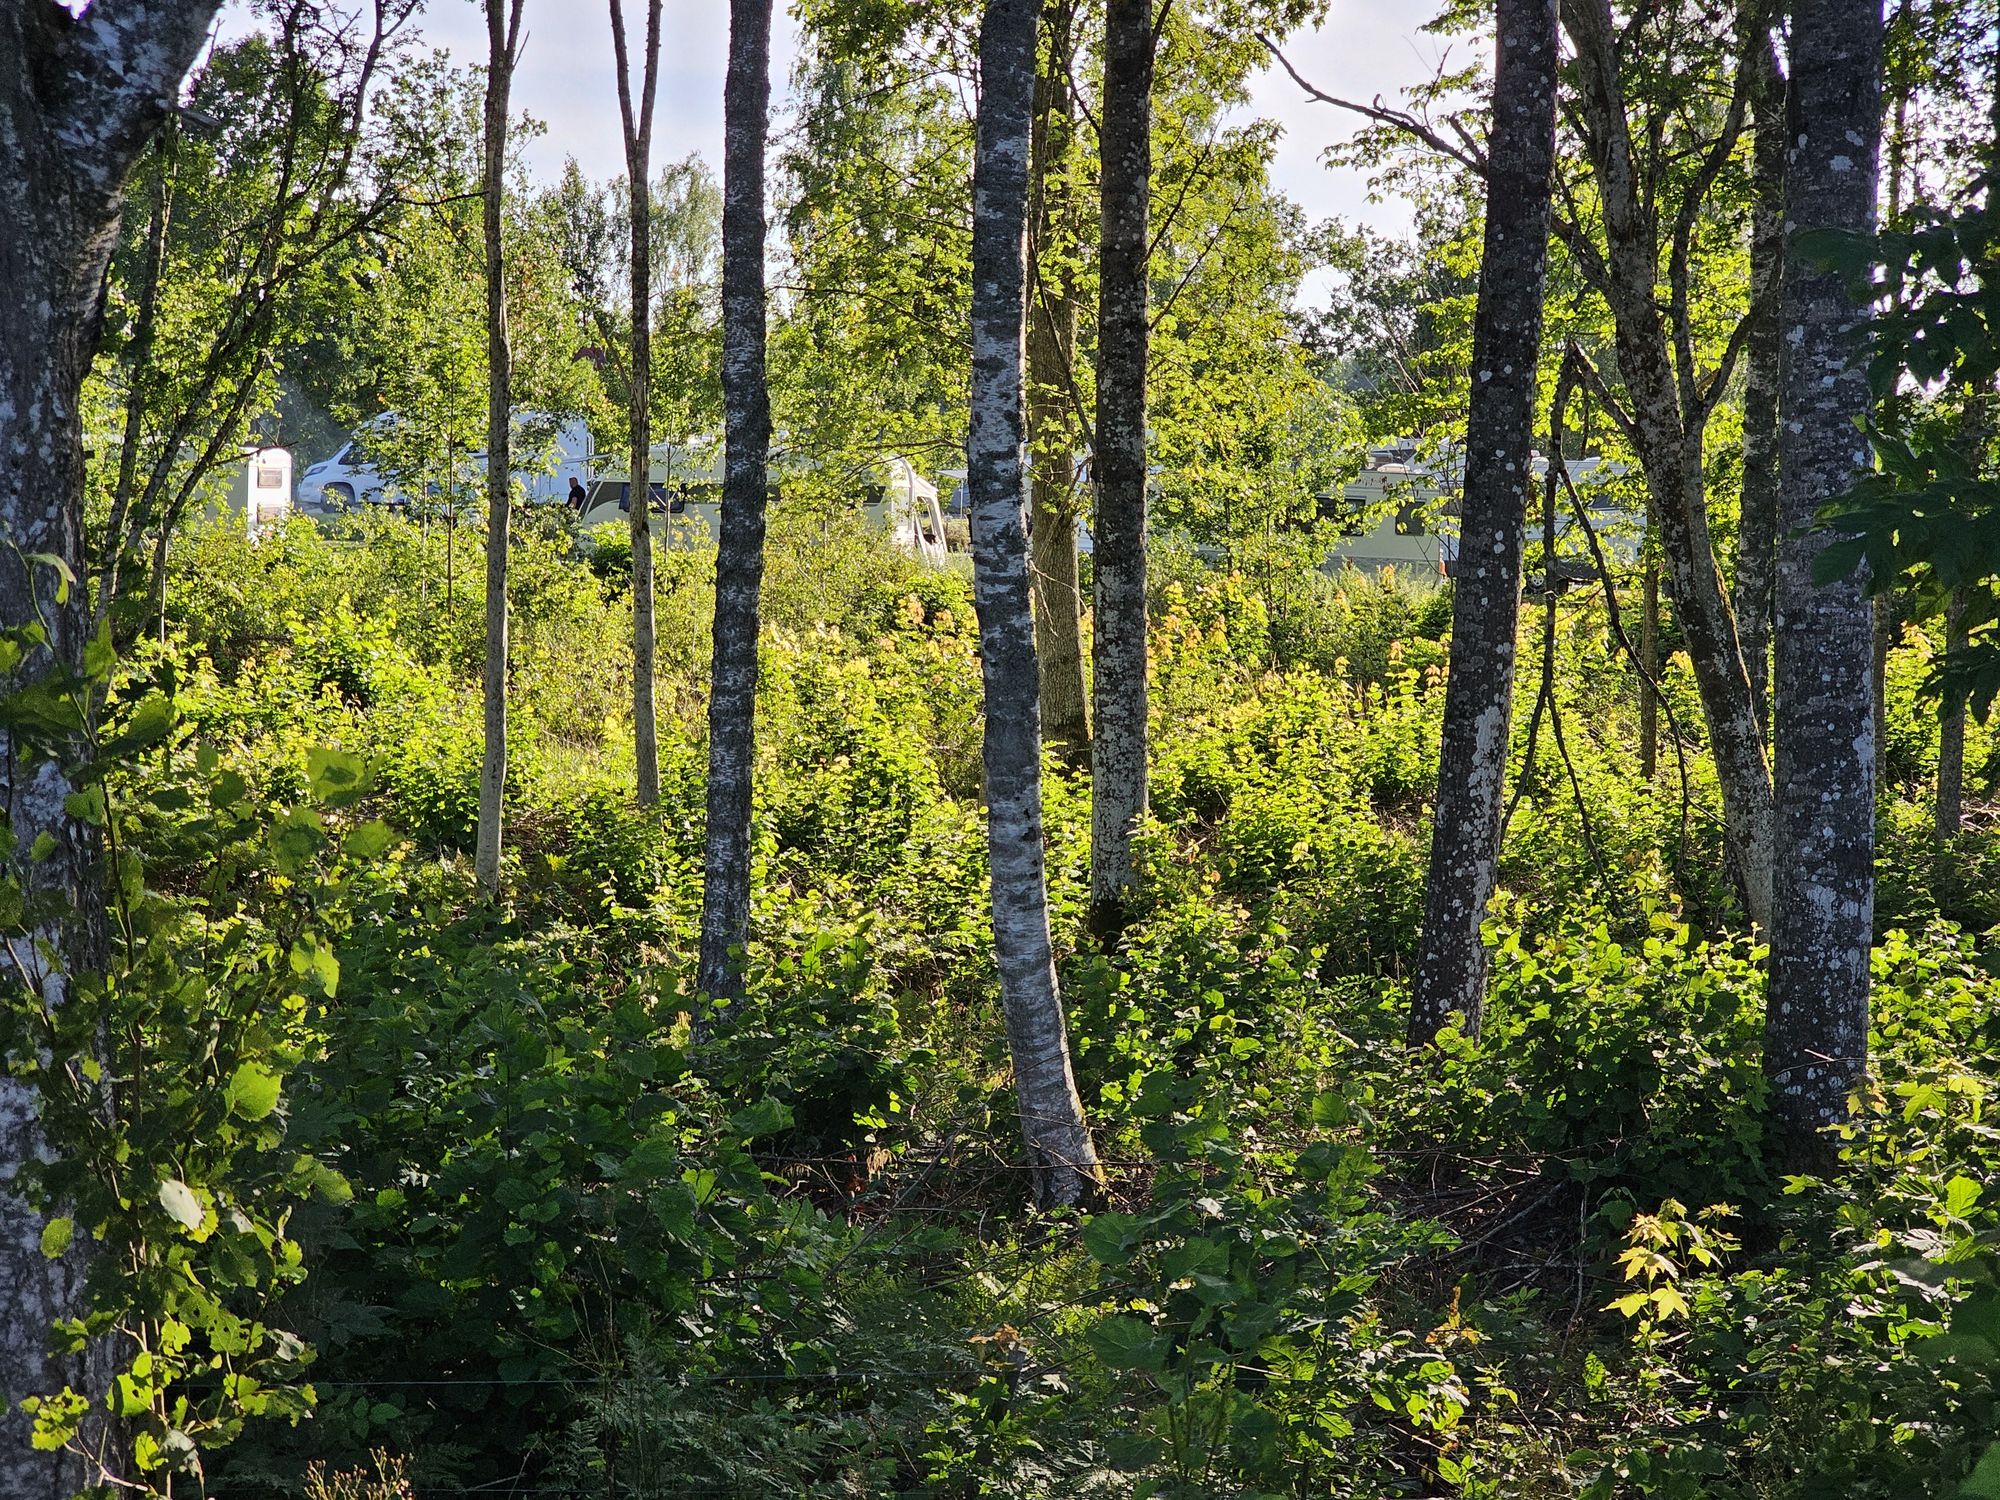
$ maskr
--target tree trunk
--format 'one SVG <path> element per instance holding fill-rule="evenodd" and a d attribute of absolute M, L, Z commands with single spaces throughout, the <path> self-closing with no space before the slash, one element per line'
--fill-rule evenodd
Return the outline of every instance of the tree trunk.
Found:
<path fill-rule="evenodd" d="M 1660 629 L 1661 621 L 1660 568 L 1657 529 L 1650 503 L 1643 547 L 1639 653 L 1643 676 L 1639 686 L 1639 745 L 1641 780 L 1650 785 L 1657 775 L 1659 738 Z"/>
<path fill-rule="evenodd" d="M 627 172 L 631 333 L 631 353 L 628 383 L 628 510 L 632 565 L 634 652 L 634 732 L 636 799 L 641 806 L 653 806 L 659 795 L 658 749 L 655 680 L 656 641 L 653 555 L 650 531 L 651 194 L 649 156 L 658 69 L 661 0 L 649 0 L 640 99 L 634 105 L 622 0 L 609 0 Z"/>
<path fill-rule="evenodd" d="M 1779 301 L 1782 294 L 1784 165 L 1785 161 L 1784 80 L 1768 38 L 1758 44 L 1753 98 L 1754 122 L 1751 193 L 1751 256 L 1750 325 L 1745 351 L 1743 472 L 1734 604 L 1742 651 L 1761 725 L 1769 723 L 1768 679 L 1777 533 L 1778 484 L 1778 409 L 1783 348 Z"/>
<path fill-rule="evenodd" d="M 1152 92 L 1156 53 L 1152 0 L 1107 0 L 1100 144 L 1100 295 L 1094 465 L 1097 519 L 1094 556 L 1095 734 L 1092 740 L 1092 929 L 1105 941 L 1121 931 L 1135 876 L 1130 842 L 1148 806 L 1149 718 L 1147 588 L 1147 394 Z"/>
<path fill-rule="evenodd" d="M 487 449 L 486 631 L 483 685 L 484 743 L 475 852 L 475 879 L 485 896 L 497 896 L 500 883 L 504 791 L 507 771 L 507 703 L 509 647 L 509 554 L 511 523 L 511 438 L 512 380 L 504 260 L 504 201 L 509 102 L 523 0 L 485 0 L 489 53 L 484 110 L 484 239 L 489 377 Z"/>
<path fill-rule="evenodd" d="M 0 286 L 0 511 L 0 632 L 42 624 L 48 641 L 28 649 L 0 693 L 81 670 L 91 608 L 81 586 L 62 592 L 59 567 L 27 558 L 46 554 L 77 579 L 84 577 L 81 387 L 93 354 L 125 179 L 163 117 L 217 7 L 214 3 L 93 4 L 77 19 L 57 6 L 0 6 Z M 45 1217 L 15 1187 L 20 1167 L 47 1155 L 35 1084 L 0 1068 L 0 1495 L 23 1500 L 63 1500 L 97 1478 L 73 1454 L 35 1451 L 19 1399 L 72 1387 L 101 1409 L 107 1364 L 98 1345 L 81 1358 L 50 1355 L 47 1341 L 54 1320 L 84 1313 L 85 1236 L 54 1262 L 40 1251 Z M 103 967 L 105 912 L 96 838 L 64 808 L 72 787 L 64 767 L 82 754 L 66 735 L 40 741 L 0 728 L 0 807 L 12 837 L 7 868 L 28 896 L 28 979 L 51 1006 L 64 1002 L 74 975 Z"/>
<path fill-rule="evenodd" d="M 1956 837 L 1962 829 L 1966 725 L 1968 717 L 1963 699 L 1947 705 L 1940 724 L 1939 762 L 1934 815 L 1935 837 L 1942 846 Z M 1945 605 L 1944 647 L 1947 659 L 1954 653 L 1965 651 L 1968 641 L 1966 619 L 1968 599 L 1963 589 L 1952 591 Z"/>
<path fill-rule="evenodd" d="M 1844 580 L 1815 588 L 1810 569 L 1826 538 L 1802 535 L 1822 505 L 1846 492 L 1870 463 L 1857 427 L 1870 406 L 1864 339 L 1869 311 L 1840 274 L 1788 253 L 1783 304 L 1786 339 L 1781 435 L 1784 490 L 1780 515 L 1774 696 L 1779 849 L 1773 918 L 1765 1064 L 1777 1128 L 1789 1158 L 1800 1165 L 1824 1164 L 1833 1153 L 1824 1129 L 1841 1120 L 1866 1064 L 1873 907 L 1874 729 L 1872 721 L 1873 623 L 1861 568 Z M 1794 10 L 1785 219 L 1789 236 L 1827 231 L 1867 234 L 1874 230 L 1881 121 L 1882 21 L 1876 0 L 1798 0 Z"/>
<path fill-rule="evenodd" d="M 1755 924 L 1768 928 L 1775 853 L 1775 813 L 1763 729 L 1709 531 L 1703 458 L 1705 429 L 1719 388 L 1691 366 L 1689 260 L 1677 250 L 1668 269 L 1668 323 L 1658 294 L 1660 249 L 1652 182 L 1642 180 L 1627 117 L 1617 31 L 1608 0 L 1561 0 L 1561 12 L 1576 49 L 1578 96 L 1602 207 L 1605 241 L 1603 263 L 1594 273 L 1613 313 L 1615 345 L 1629 406 L 1625 421 L 1634 439 L 1657 522 L 1666 578 L 1708 724 L 1731 859 L 1748 913 Z M 1669 332 L 1684 354 L 1677 368 Z"/>
<path fill-rule="evenodd" d="M 1071 764 L 1088 757 L 1089 739 L 1081 634 L 1082 609 L 1078 577 L 1073 362 L 1078 328 L 1071 258 L 1076 249 L 1077 226 L 1067 169 L 1075 115 L 1069 77 L 1074 58 L 1072 31 L 1074 0 L 1045 0 L 1049 52 L 1037 75 L 1032 139 L 1027 415 L 1031 479 L 1031 557 L 1044 741 Z"/>
<path fill-rule="evenodd" d="M 760 606 L 771 417 L 766 379 L 765 158 L 768 121 L 771 0 L 732 0 L 725 115 L 722 301 L 726 449 L 714 617 L 704 894 L 698 984 L 711 997 L 733 997 L 740 992 L 740 966 L 731 959 L 747 942 L 749 926 L 754 723 L 759 656 Z"/>
<path fill-rule="evenodd" d="M 1024 464 L 1025 250 L 1031 121 L 1036 52 L 1037 0 L 987 0 L 981 30 L 972 253 L 972 366 L 968 474 L 985 707 L 984 750 L 994 942 L 1021 1118 L 1036 1198 L 1042 1205 L 1070 1205 L 1094 1197 L 1101 1179 L 1072 1072 L 1051 944 L 1043 843 L 1038 670 L 1030 601 Z"/>
<path fill-rule="evenodd" d="M 1460 543 L 1438 780 L 1422 930 L 1413 981 L 1409 1036 L 1412 1045 L 1429 1042 L 1456 1011 L 1467 1034 L 1478 1035 L 1488 963 L 1479 930 L 1497 878 L 1517 641 L 1525 514 L 1533 485 L 1531 456 L 1551 207 L 1558 49 L 1555 0 L 1500 0 L 1483 248 L 1475 324 Z"/>

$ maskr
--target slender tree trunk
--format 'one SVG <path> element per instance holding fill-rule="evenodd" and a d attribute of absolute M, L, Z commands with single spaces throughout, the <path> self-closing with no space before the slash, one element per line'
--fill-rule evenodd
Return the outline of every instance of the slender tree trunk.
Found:
<path fill-rule="evenodd" d="M 1517 643 L 1525 516 L 1533 485 L 1531 453 L 1551 209 L 1558 48 L 1555 0 L 1500 0 L 1483 250 L 1475 325 L 1461 530 L 1440 761 L 1423 923 L 1413 981 L 1409 1039 L 1427 1044 L 1455 1011 L 1471 1036 L 1480 1031 L 1487 964 L 1480 928 L 1497 879 Z"/>
<path fill-rule="evenodd" d="M 981 30 L 972 256 L 972 366 L 968 477 L 985 706 L 984 745 L 991 897 L 996 955 L 1023 1131 L 1039 1204 L 1072 1205 L 1096 1195 L 1100 1174 L 1072 1071 L 1053 957 L 1045 877 L 1038 675 L 1028 576 L 1027 489 L 1024 467 L 1025 251 L 1031 122 L 1036 53 L 1037 0 L 987 0 Z"/>
<path fill-rule="evenodd" d="M 1094 470 L 1097 505 L 1094 594 L 1096 726 L 1092 746 L 1092 928 L 1104 941 L 1121 931 L 1135 878 L 1131 843 L 1148 805 L 1149 719 L 1147 585 L 1147 394 L 1152 92 L 1156 58 L 1153 0 L 1107 0 L 1100 142 L 1100 293 Z"/>
<path fill-rule="evenodd" d="M 81 586 L 62 591 L 57 561 L 75 579 L 84 577 L 81 387 L 93 354 L 126 177 L 162 119 L 217 7 L 214 3 L 128 2 L 90 6 L 76 19 L 56 5 L 0 6 L 0 287 L 0 539 L 0 631 L 40 624 L 48 632 L 0 682 L 0 696 L 81 669 L 91 607 Z M 72 1455 L 34 1451 L 19 1399 L 72 1387 L 100 1408 L 108 1366 L 96 1343 L 80 1358 L 50 1353 L 53 1322 L 84 1313 L 85 1236 L 53 1262 L 40 1251 L 45 1217 L 17 1188 L 20 1168 L 48 1154 L 34 1079 L 0 1068 L 0 1495 L 23 1500 L 63 1500 L 97 1478 Z M 82 748 L 62 731 L 45 738 L 0 727 L 0 810 L 11 835 L 5 868 L 27 894 L 26 940 L 12 944 L 31 971 L 0 982 L 32 984 L 51 1007 L 64 1003 L 75 975 L 103 967 L 105 908 L 96 837 L 67 813 L 68 773 Z"/>
<path fill-rule="evenodd" d="M 1657 531 L 1650 504 L 1643 548 L 1639 653 L 1643 674 L 1639 694 L 1639 746 L 1641 779 L 1649 785 L 1657 776 L 1659 737 L 1660 628 L 1661 622 L 1660 567 Z"/>
<path fill-rule="evenodd" d="M 1769 723 L 1768 677 L 1777 538 L 1778 474 L 1778 411 L 1782 350 L 1783 201 L 1785 152 L 1784 81 L 1768 37 L 1755 42 L 1750 255 L 1751 259 L 1750 326 L 1745 351 L 1743 474 L 1734 604 L 1743 655 L 1761 726 Z"/>
<path fill-rule="evenodd" d="M 497 895 L 500 883 L 504 793 L 507 771 L 507 702 L 509 647 L 509 555 L 511 524 L 511 441 L 512 379 L 504 261 L 504 200 L 509 104 L 523 0 L 485 0 L 489 53 L 484 110 L 484 240 L 489 374 L 487 439 L 486 632 L 483 683 L 484 744 L 475 853 L 475 879 L 488 898 Z"/>
<path fill-rule="evenodd" d="M 128 379 L 118 469 L 107 522 L 98 540 L 99 566 L 94 607 L 100 620 L 116 600 L 124 558 L 126 519 L 131 509 L 138 481 L 138 465 L 153 369 L 153 356 L 157 337 L 158 313 L 176 172 L 175 128 L 170 118 L 156 141 L 148 232 L 128 359 Z"/>
<path fill-rule="evenodd" d="M 1031 207 L 1027 414 L 1031 478 L 1031 557 L 1044 740 L 1068 762 L 1079 763 L 1088 756 L 1089 739 L 1081 632 L 1082 609 L 1078 573 L 1074 463 L 1076 425 L 1071 409 L 1077 315 L 1070 258 L 1076 250 L 1077 225 L 1067 167 L 1075 116 L 1069 76 L 1074 59 L 1073 24 L 1075 0 L 1047 0 L 1044 7 L 1049 37 L 1045 65 L 1038 69 L 1031 150 Z"/>
<path fill-rule="evenodd" d="M 633 101 L 622 0 L 609 0 L 627 169 L 631 343 L 628 388 L 628 469 L 634 641 L 634 738 L 637 801 L 642 807 L 654 804 L 659 796 L 658 736 L 655 688 L 656 641 L 653 556 L 650 527 L 651 231 L 650 143 L 658 72 L 661 0 L 649 0 L 640 99 Z"/>
<path fill-rule="evenodd" d="M 731 959 L 748 942 L 754 735 L 771 416 L 766 378 L 765 161 L 769 106 L 769 46 L 772 0 L 732 0 L 725 112 L 722 305 L 725 475 L 715 597 L 704 894 L 698 982 L 703 993 L 733 998 L 740 990 L 740 966 Z"/>
<path fill-rule="evenodd" d="M 1616 351 L 1629 407 L 1627 417 L 1653 505 L 1669 591 L 1707 721 L 1732 863 L 1751 921 L 1768 929 L 1775 855 L 1775 811 L 1763 730 L 1709 529 L 1703 460 L 1705 429 L 1718 393 L 1692 366 L 1686 311 L 1692 296 L 1688 259 L 1677 251 L 1668 270 L 1668 314 L 1664 319 L 1659 295 L 1661 226 L 1654 220 L 1653 185 L 1643 179 L 1630 132 L 1619 52 L 1619 33 L 1608 0 L 1559 0 L 1564 22 L 1575 44 L 1578 98 L 1603 212 L 1605 251 L 1598 278 L 1613 315 Z M 1684 348 L 1678 368 L 1672 347 Z"/>
<path fill-rule="evenodd" d="M 1940 723 L 1939 761 L 1934 816 L 1935 837 L 1941 845 L 1955 839 L 1962 829 L 1967 712 L 1962 699 L 1947 706 Z M 1968 643 L 1967 598 L 1963 590 L 1954 590 L 1946 600 L 1944 644 L 1947 657 L 1965 650 Z"/>
<path fill-rule="evenodd" d="M 1864 339 L 1869 310 L 1840 275 L 1791 252 L 1786 266 L 1782 466 L 1775 675 L 1779 859 L 1773 919 L 1765 1060 L 1777 1128 L 1792 1161 L 1824 1164 L 1833 1150 L 1823 1130 L 1846 1117 L 1848 1097 L 1866 1068 L 1873 905 L 1874 752 L 1872 715 L 1873 631 L 1864 571 L 1816 588 L 1810 570 L 1825 538 L 1802 535 L 1822 505 L 1847 491 L 1870 462 L 1856 427 L 1870 405 Z M 1877 0 L 1797 0 L 1794 10 L 1785 216 L 1789 236 L 1832 230 L 1864 234 L 1874 230 L 1881 123 L 1882 20 Z"/>

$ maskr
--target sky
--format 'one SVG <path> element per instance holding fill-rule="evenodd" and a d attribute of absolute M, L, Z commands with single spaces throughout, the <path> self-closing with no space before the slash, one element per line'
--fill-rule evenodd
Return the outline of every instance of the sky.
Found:
<path fill-rule="evenodd" d="M 524 53 L 515 84 L 516 107 L 544 122 L 548 130 L 525 153 L 535 175 L 553 181 L 571 155 L 593 179 L 622 177 L 624 167 L 606 0 L 526 0 Z M 1399 90 L 1435 73 L 1442 43 L 1418 30 L 1437 10 L 1437 0 L 1335 0 L 1323 26 L 1289 39 L 1284 50 L 1300 73 L 1323 91 L 1351 99 L 1396 98 Z M 1362 175 L 1322 165 L 1323 148 L 1351 132 L 1353 120 L 1332 107 L 1309 99 L 1275 64 L 1254 80 L 1249 115 L 1275 120 L 1285 128 L 1273 167 L 1273 182 L 1316 220 L 1337 215 L 1395 233 L 1408 227 L 1408 216 L 1397 203 L 1370 204 Z M 727 0 L 664 0 L 665 36 L 653 155 L 657 164 L 698 153 L 719 169 L 722 129 L 721 108 L 727 37 Z M 470 0 L 431 0 L 420 20 L 425 38 L 465 62 L 483 61 L 486 49 L 483 8 Z M 796 28 L 782 3 L 774 25 L 772 64 L 779 100 L 796 56 Z M 247 8 L 238 0 L 225 8 L 225 30 L 243 29 Z M 643 28 L 643 5 L 631 4 L 627 16 Z"/>

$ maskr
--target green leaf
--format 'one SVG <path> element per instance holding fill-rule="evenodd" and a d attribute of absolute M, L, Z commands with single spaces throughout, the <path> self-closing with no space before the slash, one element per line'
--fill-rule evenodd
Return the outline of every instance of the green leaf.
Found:
<path fill-rule="evenodd" d="M 73 1241 L 74 1235 L 74 1221 L 67 1217 L 56 1217 L 49 1220 L 43 1228 L 40 1239 L 41 1252 L 47 1259 L 56 1260 L 66 1253 Z"/>
<path fill-rule="evenodd" d="M 347 834 L 343 842 L 343 851 L 351 857 L 362 860 L 373 860 L 387 851 L 395 843 L 395 834 L 386 822 L 378 819 L 359 825 Z"/>
<path fill-rule="evenodd" d="M 1315 1096 L 1311 1106 L 1311 1117 L 1314 1124 L 1326 1128 L 1336 1128 L 1347 1125 L 1352 1120 L 1352 1109 L 1344 1095 L 1336 1091 L 1327 1091 Z"/>
<path fill-rule="evenodd" d="M 322 803 L 334 807 L 346 806 L 367 794 L 371 780 L 366 761 L 359 755 L 331 748 L 317 748 L 308 755 L 308 775 L 313 796 Z"/>
<path fill-rule="evenodd" d="M 1093 1216 L 1083 1230 L 1082 1238 L 1085 1249 L 1100 1264 L 1110 1266 L 1121 1265 L 1128 1259 L 1139 1238 L 1139 1222 L 1134 1216 L 1119 1212 L 1104 1212 Z"/>
<path fill-rule="evenodd" d="M 121 731 L 103 747 L 102 754 L 106 759 L 125 755 L 158 743 L 170 733 L 177 719 L 177 712 L 172 700 L 162 693 L 154 692 L 143 699 L 132 712 Z"/>
<path fill-rule="evenodd" d="M 792 1112 L 782 1101 L 766 1098 L 738 1112 L 731 1118 L 730 1125 L 733 1132 L 746 1140 L 772 1135 L 789 1128 L 793 1122 Z"/>
<path fill-rule="evenodd" d="M 257 1062 L 244 1062 L 233 1074 L 225 1090 L 225 1100 L 229 1112 L 245 1120 L 257 1120 L 268 1116 L 276 1107 L 280 1097 L 281 1081 L 277 1074 Z"/>
<path fill-rule="evenodd" d="M 332 951 L 309 933 L 303 935 L 293 944 L 290 954 L 290 967 L 295 974 L 308 981 L 330 1000 L 336 993 L 340 971 L 338 960 Z"/>
<path fill-rule="evenodd" d="M 104 826 L 107 814 L 107 805 L 104 790 L 101 785 L 90 785 L 65 797 L 65 809 L 68 814 L 79 821 L 94 827 Z"/>
<path fill-rule="evenodd" d="M 190 1230 L 198 1229 L 203 1220 L 203 1211 L 199 1199 L 186 1183 L 176 1178 L 166 1178 L 159 1183 L 158 1198 L 164 1210 L 178 1223 Z"/>
<path fill-rule="evenodd" d="M 1107 1368 L 1127 1370 L 1157 1370 L 1164 1365 L 1168 1347 L 1166 1338 L 1155 1334 L 1150 1325 L 1136 1317 L 1120 1314 L 1103 1319 L 1086 1332 L 1086 1340 L 1095 1355 Z"/>
<path fill-rule="evenodd" d="M 1947 1184 L 1944 1204 L 1947 1214 L 1955 1218 L 1964 1218 L 1977 1203 L 1982 1193 L 1982 1186 L 1977 1182 L 1960 1174 L 1951 1178 Z"/>

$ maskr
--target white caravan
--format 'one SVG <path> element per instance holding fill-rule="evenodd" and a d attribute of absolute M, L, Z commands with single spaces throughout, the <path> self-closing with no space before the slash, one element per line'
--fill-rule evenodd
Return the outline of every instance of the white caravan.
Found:
<path fill-rule="evenodd" d="M 886 533 L 894 546 L 933 566 L 945 566 L 947 551 L 944 523 L 937 487 L 918 473 L 911 461 L 900 455 L 888 455 L 874 462 L 873 473 L 859 485 L 862 513 L 872 526 Z M 667 545 L 713 541 L 720 529 L 721 455 L 713 446 L 696 449 L 655 447 L 651 478 L 651 506 Z M 592 483 L 578 530 L 585 532 L 608 524 L 628 525 L 632 486 L 619 472 Z M 796 472 L 817 466 L 774 453 L 771 466 L 775 483 L 787 469 Z"/>

